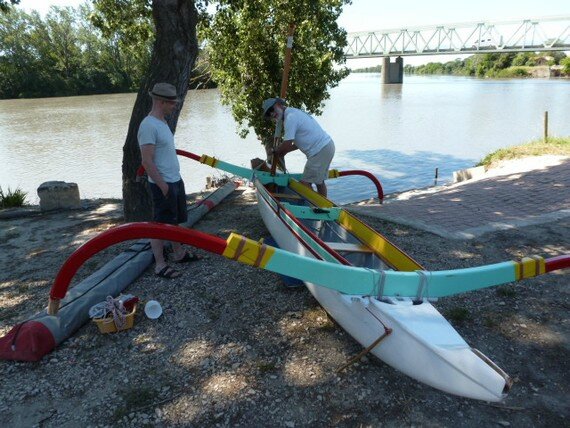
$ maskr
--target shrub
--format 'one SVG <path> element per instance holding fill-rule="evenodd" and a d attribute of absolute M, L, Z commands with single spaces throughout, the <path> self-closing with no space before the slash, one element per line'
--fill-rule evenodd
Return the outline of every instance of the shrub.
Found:
<path fill-rule="evenodd" d="M 4 208 L 21 207 L 27 205 L 26 200 L 27 193 L 22 190 L 18 188 L 12 191 L 9 187 L 6 194 L 0 186 L 0 209 Z"/>

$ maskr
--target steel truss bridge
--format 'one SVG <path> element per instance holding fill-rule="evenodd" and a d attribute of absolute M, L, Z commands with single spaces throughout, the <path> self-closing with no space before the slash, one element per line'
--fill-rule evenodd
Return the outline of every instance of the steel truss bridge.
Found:
<path fill-rule="evenodd" d="M 345 58 L 349 59 L 378 57 L 431 55 L 520 52 L 531 51 L 559 51 L 570 50 L 570 15 L 546 18 L 514 21 L 449 24 L 429 27 L 411 28 L 352 33 L 347 34 L 348 43 L 345 49 Z"/>

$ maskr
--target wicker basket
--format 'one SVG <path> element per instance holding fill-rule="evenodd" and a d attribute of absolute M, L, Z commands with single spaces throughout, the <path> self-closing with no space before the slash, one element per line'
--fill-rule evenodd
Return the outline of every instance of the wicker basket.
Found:
<path fill-rule="evenodd" d="M 113 317 L 101 318 L 97 319 L 93 319 L 93 321 L 98 327 L 100 332 L 104 334 L 109 333 L 114 333 L 120 331 L 127 330 L 133 327 L 134 321 L 137 305 L 135 304 L 131 312 L 126 315 L 125 324 L 122 329 L 118 329 L 114 321 Z"/>

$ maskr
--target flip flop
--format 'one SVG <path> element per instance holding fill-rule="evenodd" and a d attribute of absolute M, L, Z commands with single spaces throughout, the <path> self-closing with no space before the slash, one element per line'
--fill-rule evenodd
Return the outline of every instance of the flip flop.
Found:
<path fill-rule="evenodd" d="M 178 277 L 182 274 L 180 272 L 174 269 L 167 265 L 167 266 L 163 267 L 159 272 L 155 272 L 155 274 L 159 277 L 169 279 L 173 279 Z"/>
<path fill-rule="evenodd" d="M 190 254 L 187 250 L 184 255 L 181 259 L 177 260 L 174 260 L 175 263 L 184 263 L 198 261 L 202 259 L 203 258 L 199 256 L 194 254 Z"/>

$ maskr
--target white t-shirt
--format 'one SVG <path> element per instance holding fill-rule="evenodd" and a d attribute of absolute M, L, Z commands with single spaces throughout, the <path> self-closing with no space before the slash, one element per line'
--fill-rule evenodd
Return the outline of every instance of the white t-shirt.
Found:
<path fill-rule="evenodd" d="M 148 115 L 141 123 L 137 135 L 139 146 L 150 144 L 155 145 L 154 162 L 164 181 L 172 183 L 177 182 L 181 180 L 179 163 L 174 142 L 174 137 L 168 125 L 164 122 L 153 116 Z M 149 181 L 153 183 L 155 182 L 148 176 Z"/>
<path fill-rule="evenodd" d="M 311 157 L 315 155 L 331 141 L 331 137 L 323 130 L 314 118 L 302 110 L 290 107 L 286 107 L 284 114 L 284 141 L 294 140 L 295 144 L 307 157 Z"/>

